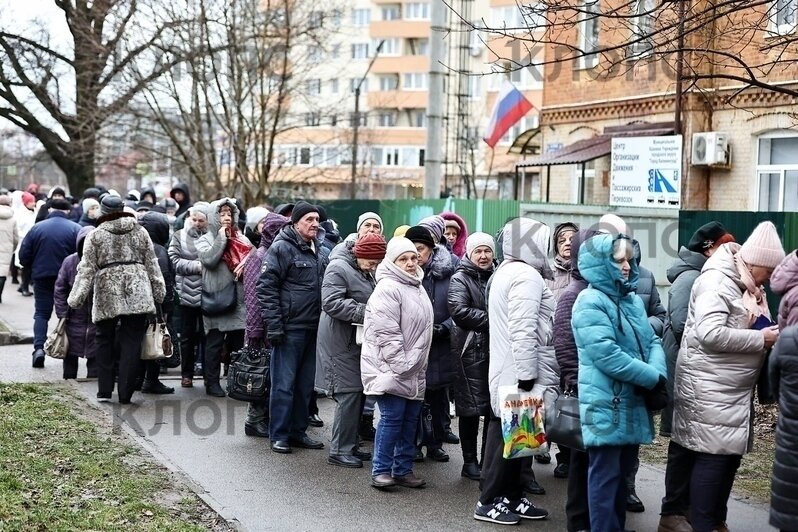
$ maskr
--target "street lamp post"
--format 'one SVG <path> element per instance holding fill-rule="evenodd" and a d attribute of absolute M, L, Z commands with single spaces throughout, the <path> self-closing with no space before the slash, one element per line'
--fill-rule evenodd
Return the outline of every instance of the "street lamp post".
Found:
<path fill-rule="evenodd" d="M 358 137 L 360 117 L 359 103 L 362 85 L 365 81 L 369 73 L 383 46 L 385 41 L 381 40 L 378 45 L 365 73 L 355 88 L 355 103 L 353 132 L 351 166 L 351 199 L 356 199 L 357 179 L 357 163 Z"/>

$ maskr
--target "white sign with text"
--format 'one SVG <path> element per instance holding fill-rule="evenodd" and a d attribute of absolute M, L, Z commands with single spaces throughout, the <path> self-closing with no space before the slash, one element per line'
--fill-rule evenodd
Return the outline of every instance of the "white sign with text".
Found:
<path fill-rule="evenodd" d="M 671 136 L 635 137 L 620 137 L 612 139 L 610 205 L 616 206 L 671 208 L 678 209 L 680 205 L 682 164 L 682 135 Z"/>

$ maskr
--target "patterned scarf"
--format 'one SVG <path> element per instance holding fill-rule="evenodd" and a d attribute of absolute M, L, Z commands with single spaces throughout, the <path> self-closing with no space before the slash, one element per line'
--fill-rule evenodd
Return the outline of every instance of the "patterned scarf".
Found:
<path fill-rule="evenodd" d="M 748 267 L 737 252 L 734 257 L 736 267 L 742 282 L 746 289 L 743 294 L 743 303 L 749 315 L 749 327 L 753 325 L 760 315 L 765 315 L 769 320 L 771 317 L 764 290 L 757 285 Z"/>

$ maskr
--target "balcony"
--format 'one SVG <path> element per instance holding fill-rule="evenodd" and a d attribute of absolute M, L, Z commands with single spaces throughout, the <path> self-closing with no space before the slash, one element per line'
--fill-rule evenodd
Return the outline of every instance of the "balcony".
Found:
<path fill-rule="evenodd" d="M 428 100 L 428 90 L 422 90 L 414 91 L 397 90 L 393 91 L 375 91 L 367 93 L 367 103 L 370 109 L 382 108 L 385 109 L 426 109 Z"/>
<path fill-rule="evenodd" d="M 369 28 L 370 37 L 377 39 L 384 38 L 428 38 L 430 33 L 430 21 L 423 21 L 392 20 L 388 21 L 372 21 Z"/>
<path fill-rule="evenodd" d="M 428 56 L 416 55 L 414 56 L 377 56 L 371 71 L 376 74 L 399 74 L 407 72 L 429 72 L 429 60 Z"/>

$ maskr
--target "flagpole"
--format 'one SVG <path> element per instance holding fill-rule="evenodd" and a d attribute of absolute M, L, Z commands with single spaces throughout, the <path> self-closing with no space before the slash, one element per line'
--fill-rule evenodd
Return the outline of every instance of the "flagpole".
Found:
<path fill-rule="evenodd" d="M 486 175 L 485 183 L 483 188 L 483 192 L 482 199 L 485 200 L 487 192 L 488 185 L 492 172 L 494 162 L 495 152 L 495 148 L 491 147 L 491 153 L 487 176 Z M 497 199 L 501 199 L 498 196 L 498 179 L 497 182 Z"/>

